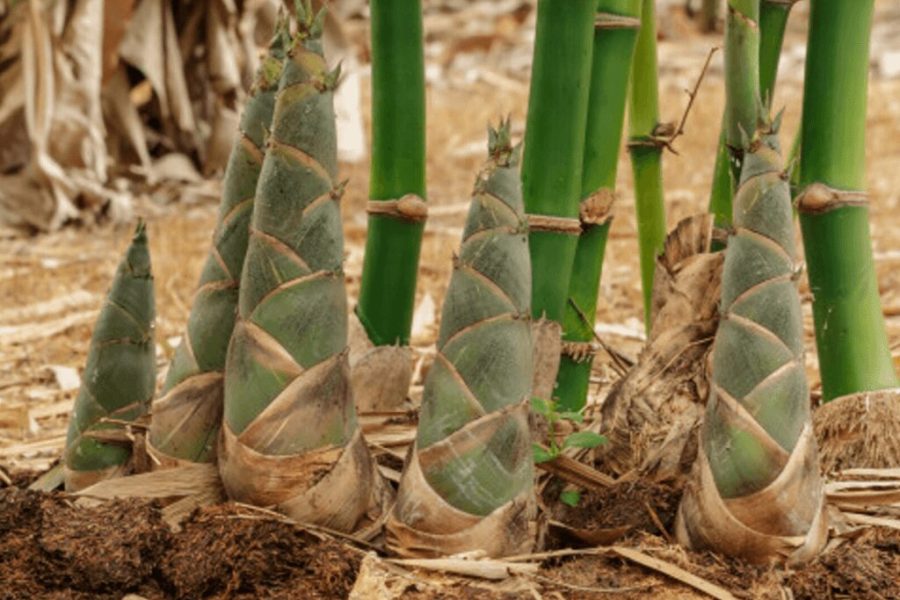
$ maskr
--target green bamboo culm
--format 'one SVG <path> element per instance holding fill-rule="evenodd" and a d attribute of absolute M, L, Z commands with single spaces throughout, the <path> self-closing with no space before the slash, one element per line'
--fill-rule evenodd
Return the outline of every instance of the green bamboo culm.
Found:
<path fill-rule="evenodd" d="M 805 80 L 800 167 L 800 195 L 798 201 L 811 292 L 823 397 L 827 401 L 843 395 L 897 386 L 897 379 L 893 366 L 880 301 L 868 222 L 869 212 L 865 189 L 865 139 L 870 33 L 874 0 L 812 0 Z"/>
<path fill-rule="evenodd" d="M 789 184 L 785 179 L 777 136 L 780 118 L 745 145 L 742 174 L 734 205 L 734 231 L 727 245 L 722 281 L 721 316 L 712 354 L 711 390 L 700 437 L 699 464 L 683 498 L 676 530 L 681 540 L 696 548 L 708 548 L 764 563 L 776 557 L 800 562 L 815 555 L 827 539 L 827 526 L 824 516 L 824 494 L 819 473 L 804 364 L 803 321 L 796 282 L 797 262 Z"/>
<path fill-rule="evenodd" d="M 495 556 L 527 552 L 534 542 L 533 466 L 528 418 L 532 376 L 532 345 L 530 319 L 531 278 L 527 234 L 518 167 L 519 149 L 511 147 L 508 121 L 490 132 L 489 161 L 477 178 L 472 201 L 443 308 L 435 361 L 426 378 L 415 446 L 401 481 L 397 503 L 386 526 L 389 546 L 401 555 L 418 556 L 448 555 L 478 549 Z"/>
<path fill-rule="evenodd" d="M 760 6 L 759 25 L 760 33 L 759 58 L 760 96 L 768 110 L 772 109 L 775 87 L 786 27 L 791 10 L 799 0 L 761 0 Z"/>
<path fill-rule="evenodd" d="M 157 466 L 173 466 L 181 462 L 214 462 L 222 415 L 223 378 L 227 349 L 236 318 L 240 277 L 247 249 L 249 228 L 257 182 L 263 161 L 267 133 L 271 126 L 276 91 L 290 37 L 287 18 L 282 16 L 276 25 L 276 32 L 258 71 L 242 114 L 238 134 L 233 145 L 224 177 L 222 196 L 212 246 L 201 274 L 183 339 L 172 360 L 159 398 L 154 402 L 149 437 L 149 450 Z"/>
<path fill-rule="evenodd" d="M 761 104 L 760 87 L 760 37 L 759 20 L 761 0 L 728 0 L 728 9 L 726 18 L 725 47 L 726 117 L 725 139 L 729 154 L 729 165 L 731 173 L 732 192 L 736 191 L 740 178 L 744 153 L 750 137 L 756 129 Z"/>
<path fill-rule="evenodd" d="M 618 161 L 621 145 L 626 101 L 633 54 L 640 22 L 641 0 L 600 0 L 597 5 L 590 90 L 581 181 L 581 203 L 580 216 L 582 231 L 578 241 L 563 321 L 563 349 L 555 391 L 560 405 L 567 410 L 579 410 L 585 405 L 593 355 L 591 349 L 598 294 L 606 244 L 611 222 L 611 206 L 614 199 Z"/>
<path fill-rule="evenodd" d="M 153 280 L 145 225 L 141 222 L 137 226 L 132 241 L 117 269 L 112 285 L 94 328 L 80 389 L 69 424 L 64 457 L 65 486 L 68 491 L 77 491 L 105 479 L 126 474 L 131 454 L 130 440 L 124 432 L 122 423 L 134 421 L 148 412 L 155 386 L 155 355 L 154 328 L 155 310 Z M 116 422 L 104 422 L 105 418 Z"/>
<path fill-rule="evenodd" d="M 423 201 L 426 197 L 425 156 L 425 98 L 422 12 L 420 0 L 371 0 L 372 100 L 372 154 L 370 176 L 370 197 L 368 229 L 357 315 L 374 345 L 408 345 L 412 321 L 418 264 L 425 217 Z M 403 210 L 409 204 L 414 210 Z M 400 203 L 405 198 L 412 202 Z"/>
<path fill-rule="evenodd" d="M 651 301 L 656 259 L 662 250 L 666 235 L 666 221 L 662 182 L 662 138 L 667 131 L 659 122 L 659 104 L 655 4 L 654 0 L 642 0 L 641 17 L 641 27 L 638 34 L 632 67 L 629 101 L 629 147 L 634 179 L 635 199 L 640 255 L 641 279 L 644 303 L 645 326 L 649 331 L 651 318 Z"/>
<path fill-rule="evenodd" d="M 535 318 L 546 318 L 557 323 L 562 323 L 578 239 L 581 229 L 578 221 L 582 165 L 589 94 L 596 0 L 539 0 L 535 43 L 522 168 L 523 196 L 531 226 L 529 240 L 533 279 L 532 312 Z"/>
<path fill-rule="evenodd" d="M 759 80 L 758 96 L 767 109 L 771 110 L 786 26 L 792 7 L 799 0 L 759 0 L 758 18 L 758 43 L 745 37 L 746 29 L 742 27 L 746 22 L 740 15 L 733 14 L 729 6 L 729 19 L 725 27 L 730 27 L 730 34 L 726 39 L 726 65 L 728 69 L 736 68 L 747 52 L 751 52 L 754 44 L 758 46 L 758 64 L 749 66 L 750 71 L 757 68 Z M 729 130 L 730 119 L 734 117 L 726 107 L 714 171 L 712 191 L 710 198 L 710 210 L 715 216 L 717 226 L 727 228 L 731 223 L 731 206 L 735 184 L 729 164 L 734 155 L 729 153 L 729 145 L 740 142 L 740 127 L 747 127 L 751 121 L 744 122 L 733 132 Z M 732 95 L 736 97 L 733 103 L 744 107 L 741 112 L 746 113 L 749 120 L 749 89 L 742 70 L 730 79 L 726 76 L 727 86 L 736 81 L 739 85 Z M 729 47 L 734 61 L 730 63 L 728 57 Z M 740 69 L 747 69 L 748 65 L 742 65 Z M 729 138 L 732 132 L 738 137 Z M 749 3 L 745 9 L 753 7 Z"/>
<path fill-rule="evenodd" d="M 343 239 L 339 201 L 341 189 L 337 184 L 337 149 L 332 95 L 340 72 L 327 70 L 321 47 L 323 11 L 315 17 L 308 3 L 297 6 L 298 33 L 292 43 L 279 85 L 267 150 L 257 186 L 247 254 L 241 278 L 237 320 L 227 357 L 224 387 L 224 417 L 218 462 L 225 490 L 233 500 L 274 507 L 295 519 L 350 532 L 364 522 L 373 506 L 378 481 L 357 421 L 350 387 L 347 354 L 347 305 L 343 270 Z"/>

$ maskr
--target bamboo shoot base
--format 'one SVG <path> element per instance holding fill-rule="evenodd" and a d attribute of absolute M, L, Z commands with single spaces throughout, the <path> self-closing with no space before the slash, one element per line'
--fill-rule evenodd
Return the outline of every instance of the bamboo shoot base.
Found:
<path fill-rule="evenodd" d="M 817 453 L 812 427 L 806 426 L 781 473 L 765 488 L 750 495 L 726 499 L 720 496 L 706 454 L 701 451 L 685 490 L 676 520 L 675 532 L 679 542 L 694 550 L 711 550 L 757 563 L 786 561 L 790 564 L 803 563 L 815 557 L 827 541 L 828 527 L 824 493 L 817 466 Z"/>
<path fill-rule="evenodd" d="M 392 551 L 400 556 L 414 558 L 426 558 L 446 556 L 479 550 L 492 558 L 529 553 L 533 548 L 537 531 L 537 507 L 531 490 L 514 498 L 484 517 L 470 514 L 453 507 L 436 492 L 427 481 L 419 463 L 415 448 L 412 448 L 396 503 L 388 517 L 385 528 L 387 544 Z"/>

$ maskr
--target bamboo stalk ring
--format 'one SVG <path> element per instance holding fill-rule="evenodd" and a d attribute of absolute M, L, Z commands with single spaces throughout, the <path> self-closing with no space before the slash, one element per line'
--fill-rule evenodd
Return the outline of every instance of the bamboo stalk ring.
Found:
<path fill-rule="evenodd" d="M 602 12 L 598 12 L 595 17 L 594 26 L 595 30 L 624 29 L 640 29 L 642 21 L 638 18 L 611 13 Z"/>
<path fill-rule="evenodd" d="M 386 200 L 369 200 L 366 206 L 367 213 L 371 215 L 383 215 L 411 222 L 421 223 L 427 220 L 428 212 L 426 201 L 416 194 L 407 194 L 398 199 Z"/>
<path fill-rule="evenodd" d="M 540 232 L 557 233 L 567 235 L 580 235 L 582 230 L 581 221 L 575 218 L 560 217 L 552 215 L 532 214 L 526 214 L 530 232 Z"/>

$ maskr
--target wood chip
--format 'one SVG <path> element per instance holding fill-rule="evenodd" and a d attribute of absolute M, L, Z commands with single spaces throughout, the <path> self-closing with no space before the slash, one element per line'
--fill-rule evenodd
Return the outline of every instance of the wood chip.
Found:
<path fill-rule="evenodd" d="M 4 448 L 0 448 L 0 458 L 7 458 L 33 456 L 37 454 L 56 452 L 63 448 L 66 440 L 65 436 L 57 436 L 38 440 L 31 442 L 15 444 Z"/>
<path fill-rule="evenodd" d="M 88 310 L 71 314 L 54 320 L 38 323 L 27 323 L 23 325 L 5 326 L 0 326 L 0 339 L 6 345 L 15 345 L 39 339 L 55 336 L 73 327 L 89 323 L 96 319 L 99 310 Z"/>
<path fill-rule="evenodd" d="M 61 313 L 83 308 L 89 306 L 99 306 L 101 301 L 99 296 L 82 290 L 77 291 L 45 301 L 32 304 L 21 307 L 10 308 L 0 311 L 0 323 L 8 324 L 25 323 Z"/>
<path fill-rule="evenodd" d="M 617 546 L 613 546 L 610 551 L 621 557 L 674 579 L 714 598 L 721 600 L 736 600 L 735 596 L 728 591 L 669 562 L 648 555 L 634 549 Z"/>
<path fill-rule="evenodd" d="M 848 521 L 859 524 L 874 526 L 886 527 L 891 529 L 900 530 L 900 519 L 896 519 L 884 517 L 873 516 L 864 514 L 844 512 L 844 515 Z"/>
<path fill-rule="evenodd" d="M 514 562 L 490 559 L 449 558 L 423 559 L 390 559 L 386 562 L 407 567 L 417 568 L 491 580 L 500 580 L 519 575 L 532 575 L 538 573 L 539 563 L 532 563 Z"/>
<path fill-rule="evenodd" d="M 540 469 L 557 476 L 570 483 L 590 489 L 602 490 L 615 483 L 615 479 L 582 462 L 563 454 L 558 456 L 554 460 L 540 463 L 536 465 Z"/>

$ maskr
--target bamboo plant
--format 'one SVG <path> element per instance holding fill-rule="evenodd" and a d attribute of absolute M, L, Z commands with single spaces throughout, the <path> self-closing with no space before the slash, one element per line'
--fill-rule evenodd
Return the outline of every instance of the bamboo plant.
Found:
<path fill-rule="evenodd" d="M 596 0 L 539 0 L 536 33 L 522 167 L 523 198 L 530 225 L 529 244 L 533 276 L 531 309 L 535 318 L 562 323 L 580 228 L 578 221 L 582 165 L 589 93 Z"/>
<path fill-rule="evenodd" d="M 827 538 L 823 488 L 818 469 L 815 439 L 812 432 L 808 385 L 804 367 L 803 322 L 796 282 L 797 262 L 790 191 L 784 176 L 775 122 L 771 128 L 764 128 L 746 147 L 740 184 L 734 202 L 734 231 L 726 247 L 719 325 L 712 352 L 710 394 L 701 431 L 697 463 L 682 500 L 676 528 L 680 541 L 695 548 L 707 548 L 762 563 L 773 559 L 808 560 L 820 550 Z"/>
<path fill-rule="evenodd" d="M 772 106 L 778 69 L 787 21 L 793 6 L 799 0 L 759 0 L 758 20 L 750 24 L 746 20 L 752 18 L 754 12 L 752 3 L 742 7 L 730 7 L 730 14 L 726 22 L 726 68 L 732 71 L 732 77 L 726 77 L 726 94 L 732 97 L 731 106 L 740 105 L 744 108 L 738 113 L 729 112 L 727 100 L 715 165 L 709 210 L 716 216 L 716 225 L 720 227 L 730 227 L 732 199 L 736 182 L 729 164 L 736 156 L 729 152 L 729 147 L 739 148 L 741 128 L 750 126 L 749 115 L 750 96 L 756 93 L 749 91 L 749 79 L 755 69 L 758 73 L 758 96 L 763 105 L 770 110 Z M 758 46 L 758 62 L 743 64 L 748 52 L 753 53 L 753 46 Z M 750 8 L 749 13 L 736 14 L 731 11 Z M 753 38 L 758 27 L 758 41 Z M 739 114 L 744 114 L 743 120 L 738 122 Z M 743 85 L 743 91 L 738 90 Z"/>
<path fill-rule="evenodd" d="M 378 368 L 359 370 L 361 381 L 353 381 L 357 395 L 370 396 L 375 388 L 393 398 L 362 398 L 362 402 L 367 408 L 394 406 L 405 398 L 411 374 L 409 353 L 392 351 L 391 346 L 408 346 L 411 329 L 420 249 L 426 215 L 425 144 L 425 98 L 422 12 L 420 0 L 372 0 L 371 6 L 372 98 L 372 139 L 368 228 L 359 299 L 355 312 L 368 338 L 365 345 L 384 348 L 382 357 L 372 356 L 363 360 L 373 362 Z M 382 386 L 384 382 L 401 380 L 387 392 Z"/>
<path fill-rule="evenodd" d="M 145 225 L 139 222 L 131 243 L 117 269 L 112 285 L 94 328 L 81 386 L 69 424 L 64 457 L 65 488 L 69 491 L 78 491 L 102 480 L 126 474 L 129 469 L 132 442 L 124 427 L 148 412 L 155 385 L 155 362 L 154 325 L 155 311 L 153 281 Z"/>
<path fill-rule="evenodd" d="M 823 395 L 826 401 L 843 395 L 897 386 L 897 379 L 893 366 L 881 308 L 868 223 L 869 210 L 865 191 L 865 136 L 870 32 L 874 0 L 812 0 L 804 92 L 800 170 L 800 195 L 797 201 L 807 261 Z"/>
<path fill-rule="evenodd" d="M 644 305 L 645 327 L 650 328 L 652 290 L 656 258 L 662 250 L 666 235 L 666 223 L 661 166 L 664 137 L 668 129 L 659 123 L 659 106 L 655 5 L 654 0 L 642 0 L 641 20 L 632 67 L 629 101 L 629 148 L 633 170 L 640 258 L 641 277 Z"/>
<path fill-rule="evenodd" d="M 601 0 L 597 3 L 590 88 L 581 179 L 581 201 L 580 216 L 582 231 L 578 241 L 563 322 L 563 348 L 556 389 L 559 404 L 567 410 L 578 410 L 585 405 L 593 355 L 591 348 L 599 285 L 611 218 L 610 210 L 615 194 L 615 186 L 631 63 L 640 22 L 641 0 Z"/>
<path fill-rule="evenodd" d="M 345 531 L 355 530 L 377 511 L 381 484 L 358 425 L 349 380 L 346 297 L 343 273 L 343 241 L 340 211 L 333 92 L 340 72 L 327 70 L 321 47 L 322 14 L 315 18 L 308 4 L 298 6 L 298 32 L 291 45 L 278 88 L 268 148 L 258 181 L 248 249 L 241 279 L 237 321 L 227 355 L 224 388 L 224 418 L 218 464 L 225 490 L 232 499 L 262 506 L 272 506 L 295 519 Z"/>
<path fill-rule="evenodd" d="M 490 132 L 489 161 L 476 180 L 474 194 L 443 308 L 436 358 L 426 380 L 415 445 L 410 455 L 401 481 L 396 504 L 387 523 L 387 542 L 396 553 L 409 556 L 432 556 L 479 550 L 495 556 L 528 552 L 534 542 L 536 508 L 533 496 L 533 468 L 528 420 L 532 364 L 532 344 L 529 320 L 531 285 L 529 255 L 518 168 L 518 150 L 510 145 L 508 121 Z"/>
<path fill-rule="evenodd" d="M 266 135 L 271 126 L 276 91 L 289 38 L 288 21 L 280 18 L 273 39 L 258 71 L 242 114 L 238 135 L 233 144 L 223 183 L 223 192 L 212 247 L 203 268 L 183 339 L 170 364 L 160 397 L 153 404 L 148 448 L 157 465 L 170 466 L 183 461 L 198 462 L 214 462 L 222 415 L 223 377 L 227 348 L 233 330 L 236 315 L 240 277 L 247 249 L 250 222 L 256 187 L 265 152 Z"/>

